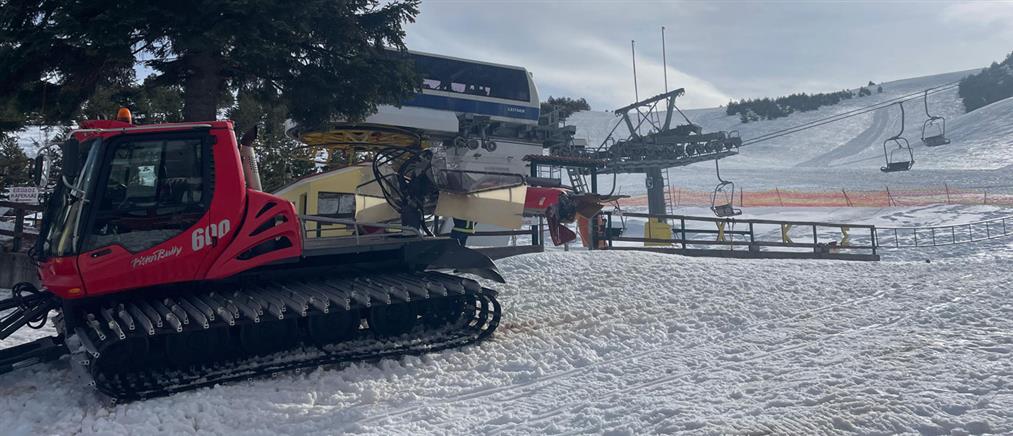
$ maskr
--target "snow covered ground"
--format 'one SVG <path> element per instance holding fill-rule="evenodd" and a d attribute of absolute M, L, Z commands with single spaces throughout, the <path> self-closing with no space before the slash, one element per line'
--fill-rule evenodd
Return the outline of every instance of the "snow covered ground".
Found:
<path fill-rule="evenodd" d="M 224 434 L 652 434 L 767 434 L 874 433 L 972 434 L 1013 432 L 1013 286 L 1008 271 L 1009 247 L 1001 255 L 923 262 L 748 261 L 687 258 L 660 254 L 617 252 L 556 252 L 516 257 L 499 263 L 510 283 L 500 287 L 505 319 L 494 337 L 481 345 L 426 356 L 292 374 L 112 407 L 103 406 L 64 361 L 0 375 L 0 419 L 7 434 L 193 434 L 198 432 Z"/>
<path fill-rule="evenodd" d="M 509 284 L 492 286 L 500 290 L 505 319 L 492 339 L 479 345 L 424 356 L 324 369 L 179 394 L 171 397 L 115 406 L 104 405 L 65 360 L 0 375 L 0 421 L 3 434 L 471 434 L 896 434 L 1013 434 L 1013 280 L 1008 272 L 1013 256 L 1013 238 L 980 243 L 918 250 L 883 250 L 883 263 L 689 258 L 651 253 L 559 251 L 509 258 L 498 262 Z M 1008 99 L 964 116 L 954 90 L 931 97 L 933 111 L 947 117 L 952 145 L 927 150 L 916 141 L 922 113 L 918 104 L 908 104 L 908 125 L 917 163 L 910 173 L 884 175 L 879 171 L 882 140 L 899 128 L 899 114 L 892 110 L 872 113 L 823 128 L 743 148 L 741 155 L 722 161 L 722 174 L 748 189 L 875 189 L 948 184 L 955 187 L 1013 186 L 1013 129 L 1008 121 L 1013 101 Z M 746 208 L 744 217 L 872 223 L 883 226 L 945 225 L 1013 215 L 1010 210 L 994 206 L 932 205 L 894 208 Z M 736 129 L 750 137 L 959 79 L 968 71 L 883 84 L 884 93 L 777 120 L 742 125 L 721 108 L 686 111 L 705 130 Z M 711 189 L 716 182 L 711 162 L 672 170 L 672 185 L 691 190 Z M 613 117 L 603 112 L 584 112 L 570 119 L 593 144 L 605 137 Z M 620 193 L 643 194 L 643 176 L 620 176 Z M 48 329 L 19 331 L 4 347 L 53 333 Z M 676 213 L 709 216 L 707 208 L 685 207 Z M 630 220 L 628 232 L 640 235 L 643 224 Z M 601 177 L 606 190 L 612 178 Z"/>
<path fill-rule="evenodd" d="M 0 222 L 0 230 L 14 231 L 14 227 L 13 223 L 4 222 Z M 1 235 L 0 236 L 0 241 L 5 241 L 11 239 L 9 236 Z"/>

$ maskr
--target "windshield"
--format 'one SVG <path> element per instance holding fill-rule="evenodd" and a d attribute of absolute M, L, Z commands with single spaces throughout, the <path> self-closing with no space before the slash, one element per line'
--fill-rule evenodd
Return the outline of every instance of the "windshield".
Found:
<path fill-rule="evenodd" d="M 81 154 L 87 153 L 87 157 L 80 173 L 77 177 L 61 175 L 61 180 L 53 194 L 47 209 L 43 231 L 44 236 L 41 253 L 42 258 L 65 256 L 75 254 L 78 246 L 79 230 L 83 206 L 88 200 L 89 191 L 97 172 L 96 168 L 101 152 L 101 141 L 96 139 L 81 144 Z"/>

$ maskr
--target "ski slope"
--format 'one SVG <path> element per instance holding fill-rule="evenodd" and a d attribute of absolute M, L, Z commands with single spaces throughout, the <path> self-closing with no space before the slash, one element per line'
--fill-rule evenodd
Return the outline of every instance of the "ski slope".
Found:
<path fill-rule="evenodd" d="M 1006 99 L 965 115 L 955 88 L 928 96 L 931 114 L 947 117 L 947 136 L 952 140 L 951 144 L 935 148 L 925 147 L 920 140 L 922 125 L 926 118 L 921 99 L 905 102 L 906 118 L 904 135 L 912 145 L 915 161 L 913 171 L 885 174 L 878 170 L 884 164 L 883 141 L 900 132 L 900 110 L 895 106 L 743 147 L 738 155 L 721 161 L 722 173 L 740 185 L 752 189 L 771 189 L 775 187 L 794 189 L 881 189 L 886 185 L 911 188 L 948 183 L 956 187 L 1000 186 L 1013 188 L 1013 124 L 1008 121 L 1013 113 L 1013 99 Z M 742 124 L 738 117 L 725 115 L 725 108 L 685 110 L 687 116 L 706 131 L 737 130 L 745 140 L 953 82 L 976 71 L 971 70 L 882 83 L 883 93 L 849 100 L 811 112 L 795 113 L 783 118 Z M 600 144 L 618 121 L 610 112 L 582 112 L 572 115 L 567 123 L 577 126 L 577 137 L 586 138 L 591 147 Z M 712 161 L 670 170 L 672 185 L 693 190 L 710 190 L 717 182 Z M 620 193 L 637 195 L 645 192 L 643 175 L 620 175 L 617 189 Z M 611 177 L 600 177 L 602 189 L 611 189 Z M 620 125 L 615 133 L 620 138 L 626 135 L 625 125 Z"/>
<path fill-rule="evenodd" d="M 123 405 L 104 406 L 64 360 L 0 376 L 0 419 L 7 434 L 339 434 L 783 434 L 874 433 L 973 434 L 1013 432 L 1013 336 L 1013 284 L 1008 274 L 1009 245 L 1001 255 L 931 262 L 857 263 L 820 261 L 757 261 L 701 259 L 646 253 L 612 252 L 556 252 L 510 258 L 499 263 L 510 284 L 500 286 L 505 320 L 492 340 L 457 351 L 292 374 Z"/>

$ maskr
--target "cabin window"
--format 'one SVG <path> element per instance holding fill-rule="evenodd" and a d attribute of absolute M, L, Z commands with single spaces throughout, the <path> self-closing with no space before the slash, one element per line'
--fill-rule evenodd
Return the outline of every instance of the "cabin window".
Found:
<path fill-rule="evenodd" d="M 85 240 L 85 251 L 118 243 L 130 252 L 142 251 L 164 242 L 196 224 L 206 212 L 204 172 L 204 147 L 202 138 L 180 138 L 176 139 L 140 139 L 115 142 L 106 156 L 106 173 L 99 183 L 100 194 L 97 199 L 91 230 Z"/>
<path fill-rule="evenodd" d="M 354 194 L 345 193 L 323 192 L 319 192 L 317 200 L 317 215 L 333 218 L 346 219 L 350 219 L 354 218 L 355 212 L 355 198 Z"/>
<path fill-rule="evenodd" d="M 519 69 L 414 54 L 416 68 L 423 77 L 422 87 L 426 89 L 449 92 L 528 102 L 530 98 L 530 93 L 528 79 L 526 72 Z"/>

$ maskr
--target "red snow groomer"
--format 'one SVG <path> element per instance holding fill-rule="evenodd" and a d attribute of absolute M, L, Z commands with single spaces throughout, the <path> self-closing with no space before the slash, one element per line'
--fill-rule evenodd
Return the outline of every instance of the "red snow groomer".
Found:
<path fill-rule="evenodd" d="M 26 326 L 39 327 L 53 311 L 57 335 L 0 351 L 0 373 L 67 355 L 88 370 L 98 390 L 119 400 L 135 400 L 298 368 L 331 363 L 422 353 L 470 344 L 490 336 L 501 318 L 495 291 L 454 271 L 503 282 L 491 259 L 448 238 L 428 235 L 424 224 L 427 204 L 441 189 L 425 170 L 428 151 L 405 144 L 375 146 L 374 168 L 385 198 L 401 216 L 399 224 L 368 223 L 314 216 L 299 216 L 290 201 L 262 192 L 251 145 L 255 132 L 237 141 L 231 121 L 143 125 L 122 121 L 85 121 L 62 146 L 63 173 L 47 207 L 34 255 L 43 287 L 19 283 L 8 300 L 0 300 L 0 340 Z M 350 236 L 307 239 L 304 235 L 304 221 L 348 226 Z"/>

